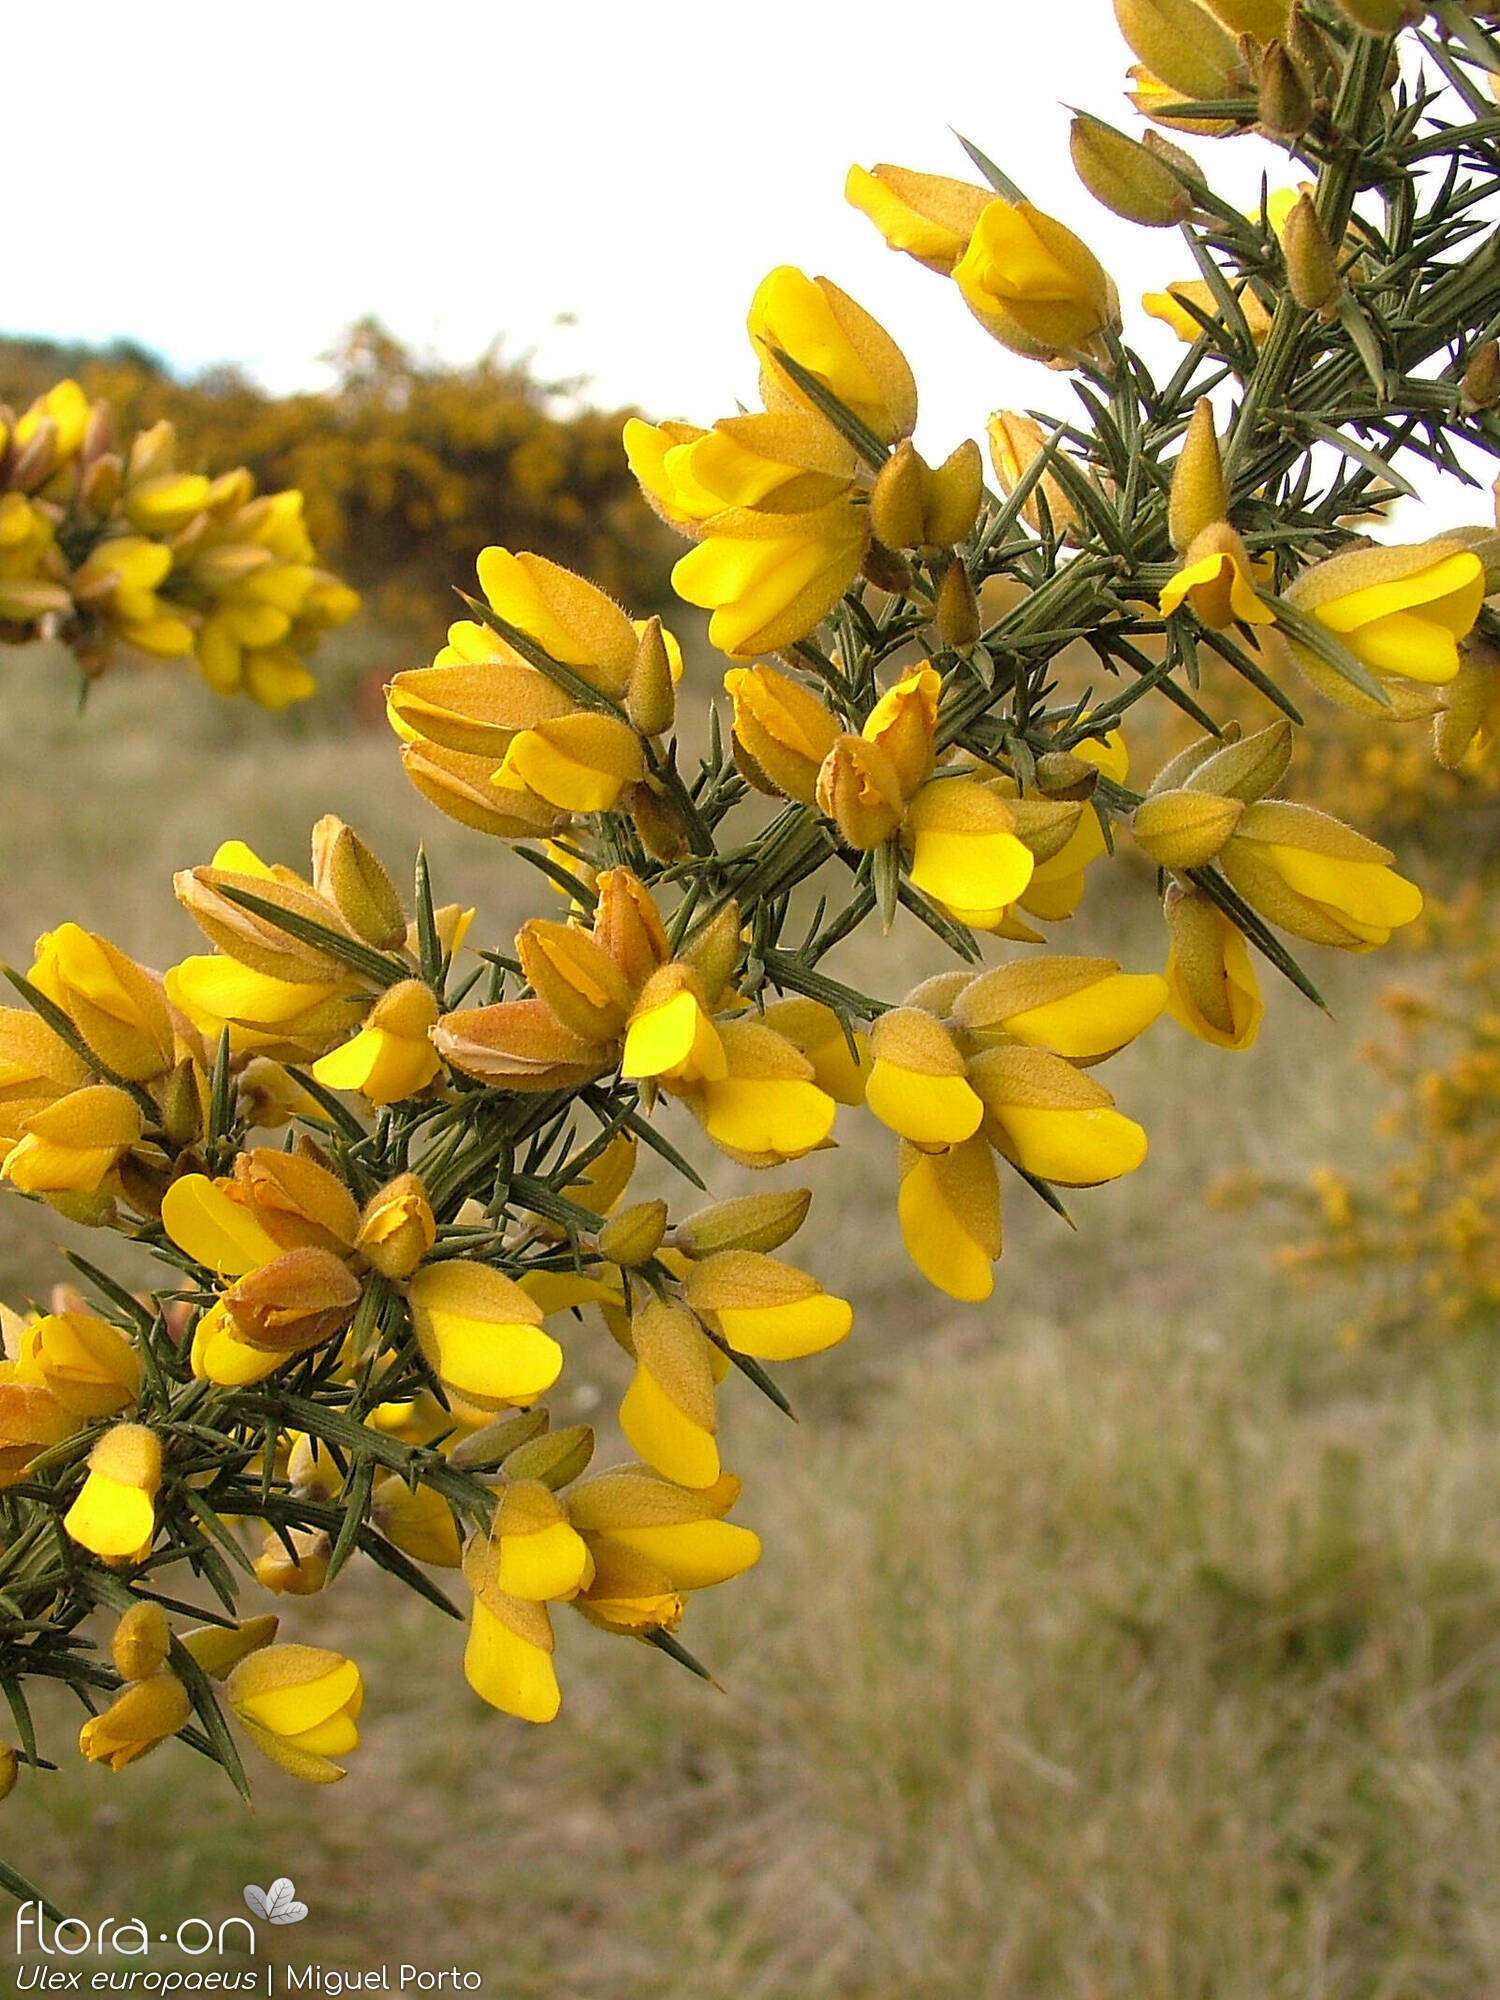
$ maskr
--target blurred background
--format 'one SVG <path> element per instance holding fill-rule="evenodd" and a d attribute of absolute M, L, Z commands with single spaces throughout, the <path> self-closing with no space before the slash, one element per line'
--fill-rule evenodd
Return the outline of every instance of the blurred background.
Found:
<path fill-rule="evenodd" d="M 793 1372 L 796 1429 L 747 1390 L 725 1412 L 765 1559 L 739 1586 L 698 1599 L 683 1637 L 724 1683 L 710 1691 L 658 1655 L 559 1619 L 564 1715 L 540 1732 L 485 1710 L 461 1679 L 462 1630 L 373 1575 L 290 1607 L 283 1634 L 355 1653 L 371 1688 L 363 1748 L 331 1792 L 258 1768 L 256 1813 L 179 1743 L 118 1779 L 72 1756 L 76 1711 L 45 1716 L 59 1776 L 28 1779 L 4 1808 L 0 1849 L 69 1910 L 171 1920 L 238 1909 L 240 1884 L 289 1873 L 314 1913 L 295 1951 L 356 1969 L 401 1957 L 474 1965 L 505 2000 L 1031 2000 L 1031 1996 L 1471 1996 L 1500 1989 L 1500 1477 L 1495 1370 L 1500 995 L 1484 868 L 1498 829 L 1493 773 L 1436 774 L 1424 738 L 1318 709 L 1291 787 L 1388 842 L 1431 894 L 1431 920 L 1380 959 L 1316 964 L 1329 1016 L 1274 980 L 1260 1045 L 1244 1055 L 1203 1048 L 1166 1021 L 1110 1066 L 1109 1087 L 1152 1136 L 1142 1171 L 1075 1201 L 1076 1235 L 1014 1183 L 994 1300 L 961 1308 L 925 1287 L 898 1242 L 894 1148 L 860 1139 L 800 1170 L 816 1201 L 797 1255 L 858 1308 L 848 1346 Z M 758 277 L 779 261 L 830 274 L 886 321 L 915 361 L 932 455 L 1006 404 L 1063 410 L 1067 383 L 994 348 L 941 283 L 887 252 L 839 193 L 850 160 L 964 172 L 955 124 L 1100 249 L 1148 354 L 1172 338 L 1130 309 L 1135 294 L 1182 272 L 1182 251 L 1096 210 L 1066 171 L 1066 99 L 1122 121 L 1123 48 L 1103 0 L 826 10 L 769 3 L 742 25 L 672 0 L 551 17 L 483 5 L 263 7 L 241 23 L 151 0 L 10 21 L 10 147 L 48 162 L 11 235 L 0 398 L 20 407 L 65 373 L 115 400 L 125 430 L 170 415 L 187 465 L 249 465 L 265 487 L 301 486 L 319 551 L 365 593 L 362 617 L 323 644 L 318 697 L 280 718 L 217 700 L 185 669 L 121 665 L 80 701 L 73 663 L 42 647 L 0 653 L 0 954 L 25 966 L 37 930 L 73 918 L 158 967 L 196 947 L 168 881 L 231 835 L 300 868 L 318 815 L 346 816 L 401 879 L 425 842 L 440 897 L 476 903 L 487 942 L 537 909 L 532 877 L 499 845 L 438 818 L 405 785 L 379 711 L 384 680 L 431 657 L 484 544 L 534 549 L 592 575 L 641 614 L 668 607 L 675 543 L 638 501 L 617 442 L 626 409 L 709 422 L 755 389 L 742 316 Z M 1122 855 L 1051 942 L 1151 970 L 1166 954 L 1152 874 Z M 19 1199 L 0 1205 L 5 1298 L 45 1299 L 59 1240 L 99 1258 L 102 1246 Z M 846 973 L 891 998 L 937 967 L 935 941 L 904 918 L 890 940 L 853 940 Z M 580 1330 L 559 1421 L 603 1416 L 623 1385 L 611 1342 Z M 1272 156 L 1248 139 L 1210 154 L 1217 184 L 1249 203 Z M 718 685 L 695 615 L 677 605 L 690 714 Z M 1131 753 L 1148 774 L 1177 740 L 1143 716 Z M 1484 517 L 1484 493 L 1434 495 L 1428 520 Z M 1208 706 L 1268 720 L 1222 685 Z M 726 1195 L 749 1177 L 705 1161 Z"/>

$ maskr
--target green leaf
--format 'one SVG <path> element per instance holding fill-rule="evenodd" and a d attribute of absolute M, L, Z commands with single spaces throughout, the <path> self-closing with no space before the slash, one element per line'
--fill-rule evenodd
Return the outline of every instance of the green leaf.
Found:
<path fill-rule="evenodd" d="M 186 1688 L 201 1721 L 213 1753 L 247 1803 L 251 1802 L 251 1788 L 238 1752 L 227 1726 L 210 1678 L 199 1663 L 174 1634 L 171 1643 L 170 1659 L 172 1668 Z"/>
<path fill-rule="evenodd" d="M 654 1627 L 641 1634 L 645 1642 L 660 1650 L 717 1691 L 723 1692 L 722 1686 L 705 1666 L 663 1627 Z"/>
<path fill-rule="evenodd" d="M 972 163 L 992 188 L 1008 202 L 1018 206 L 1027 199 L 1016 184 L 972 142 L 950 127 Z"/>
<path fill-rule="evenodd" d="M 1383 707 L 1390 707 L 1390 697 L 1379 681 L 1359 659 L 1320 621 L 1303 613 L 1300 608 L 1267 592 L 1258 591 L 1257 595 L 1275 612 L 1277 621 L 1295 641 L 1307 647 L 1351 685 Z"/>

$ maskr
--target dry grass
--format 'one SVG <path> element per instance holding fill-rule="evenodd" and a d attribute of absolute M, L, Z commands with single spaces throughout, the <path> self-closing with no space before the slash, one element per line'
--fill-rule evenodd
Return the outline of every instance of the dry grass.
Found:
<path fill-rule="evenodd" d="M 752 1577 L 695 1605 L 686 1638 L 727 1684 L 716 1696 L 653 1654 L 560 1619 L 565 1715 L 541 1733 L 490 1714 L 461 1682 L 459 1628 L 364 1576 L 290 1613 L 294 1634 L 357 1652 L 372 1688 L 366 1740 L 343 1787 L 312 1794 L 266 1769 L 252 1818 L 213 1771 L 176 1744 L 118 1780 L 74 1760 L 65 1708 L 48 1715 L 60 1776 L 30 1779 L 3 1810 L 3 1852 L 84 1914 L 230 1915 L 243 1883 L 291 1873 L 313 1916 L 286 1954 L 359 1969 L 399 1957 L 474 1965 L 506 2000 L 1317 2000 L 1470 1998 L 1500 1989 L 1500 1537 L 1492 1357 L 1475 1345 L 1423 1357 L 1342 1351 L 1330 1301 L 1292 1297 L 1268 1273 L 1265 1222 L 1207 1212 L 1197 1197 L 1211 1172 L 1353 1158 L 1366 1142 L 1370 1110 L 1351 1050 L 1369 963 L 1343 969 L 1350 1021 L 1340 1030 L 1279 997 L 1263 1048 L 1241 1059 L 1198 1048 L 1166 1026 L 1110 1068 L 1111 1087 L 1152 1129 L 1153 1159 L 1129 1183 L 1078 1198 L 1075 1241 L 1022 1190 L 1010 1198 L 1008 1256 L 991 1306 L 961 1310 L 921 1287 L 895 1241 L 889 1150 L 871 1135 L 808 1167 L 820 1197 L 805 1258 L 860 1306 L 854 1343 L 791 1377 L 807 1421 L 795 1431 L 749 1393 L 733 1396 L 728 1428 L 768 1555 Z M 2 692 L 5 898 L 0 947 L 20 955 L 42 917 L 78 916 L 150 959 L 190 947 L 163 877 L 236 832 L 295 860 L 318 811 L 342 810 L 394 861 L 422 837 L 446 891 L 476 898 L 498 932 L 536 900 L 517 863 L 420 809 L 381 738 L 339 741 L 168 707 L 165 750 L 151 748 L 139 686 L 104 687 L 78 738 L 61 698 L 12 669 Z M 917 940 L 899 973 L 869 944 L 863 961 L 888 991 L 932 964 Z M 582 1398 L 612 1380 L 602 1342 L 580 1344 Z M 1134 964 L 1160 953 L 1136 913 L 1113 919 Z M 9 1237 L 17 1280 L 44 1282 L 33 1241 Z"/>

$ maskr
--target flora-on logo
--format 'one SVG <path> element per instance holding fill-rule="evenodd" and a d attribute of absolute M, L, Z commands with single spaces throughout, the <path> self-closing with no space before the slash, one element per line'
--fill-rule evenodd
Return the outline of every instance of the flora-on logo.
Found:
<path fill-rule="evenodd" d="M 294 1884 L 290 1878 L 283 1877 L 275 1879 L 267 1890 L 248 1884 L 243 1890 L 243 1899 L 253 1914 L 277 1925 L 298 1923 L 308 1916 L 307 1904 L 296 1900 Z"/>

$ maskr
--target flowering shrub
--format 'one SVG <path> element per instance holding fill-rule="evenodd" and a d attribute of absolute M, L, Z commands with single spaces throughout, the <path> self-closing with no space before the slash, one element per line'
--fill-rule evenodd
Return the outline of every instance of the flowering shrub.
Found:
<path fill-rule="evenodd" d="M 208 947 L 158 975 L 72 923 L 47 932 L 0 1023 L 0 1174 L 16 1191 L 149 1247 L 164 1275 L 144 1298 L 86 1263 L 92 1295 L 9 1320 L 0 1402 L 0 1668 L 26 1764 L 37 1762 L 27 1677 L 64 1678 L 94 1707 L 80 1747 L 116 1769 L 176 1734 L 242 1779 L 236 1736 L 310 1782 L 335 1779 L 358 1740 L 359 1669 L 335 1653 L 282 1642 L 244 1594 L 320 1592 L 362 1556 L 469 1625 L 465 1673 L 493 1707 L 538 1722 L 558 1710 L 552 1619 L 561 1608 L 697 1666 L 677 1634 L 689 1598 L 755 1563 L 720 1415 L 732 1374 L 786 1407 L 772 1369 L 844 1339 L 852 1306 L 782 1254 L 809 1210 L 797 1187 L 680 1207 L 631 1187 L 643 1147 L 692 1183 L 673 1136 L 685 1112 L 730 1160 L 775 1171 L 833 1143 L 852 1114 L 889 1132 L 897 1225 L 918 1269 L 955 1299 L 988 1298 L 1001 1245 L 1001 1174 L 1053 1206 L 1140 1166 L 1147 1135 L 1098 1079 L 1098 1067 L 1166 1011 L 1203 1041 L 1242 1050 L 1261 1026 L 1260 960 L 1317 998 L 1294 949 L 1374 950 L 1419 915 L 1423 898 L 1386 849 L 1311 803 L 1279 796 L 1308 700 L 1408 729 L 1430 721 L 1450 762 L 1490 729 L 1497 536 L 1487 525 L 1409 545 L 1369 544 L 1357 524 L 1412 454 L 1447 467 L 1455 440 L 1494 453 L 1500 275 L 1469 251 L 1500 154 L 1486 83 L 1500 52 L 1469 10 L 1374 1 L 1116 0 L 1150 116 L 1199 137 L 1258 127 L 1313 183 L 1246 218 L 1177 144 L 1078 118 L 1073 153 L 1086 187 L 1143 226 L 1180 225 L 1200 277 L 1174 290 L 1185 352 L 1165 383 L 1124 342 L 1119 294 L 1087 247 L 972 148 L 981 185 L 882 166 L 850 175 L 850 198 L 1003 343 L 1067 377 L 1077 416 L 991 420 L 992 494 L 973 441 L 931 466 L 912 447 L 917 386 L 892 338 L 831 280 L 773 270 L 749 311 L 765 408 L 703 427 L 630 421 L 623 447 L 650 502 L 688 542 L 673 581 L 729 664 L 696 771 L 678 756 L 682 655 L 672 633 L 541 554 L 486 548 L 469 610 L 432 663 L 393 676 L 388 710 L 408 778 L 430 804 L 531 863 L 555 898 L 506 948 L 468 945 L 475 912 L 438 902 L 419 855 L 409 902 L 351 827 L 320 820 L 305 874 L 230 840 L 174 884 Z M 1042 948 L 1127 837 L 1159 872 L 1170 947 L 1165 975 Z M 630 1358 L 618 1426 L 633 1457 L 598 1469 L 589 1426 L 551 1427 L 547 1403 L 587 1314 Z M 835 976 L 840 942 L 905 913 L 933 936 L 933 973 L 898 1002 Z M 1195 737 L 1137 789 L 1125 737 L 1147 700 L 1193 717 Z M 1199 664 L 1217 660 L 1275 705 L 1279 719 L 1245 735 L 1203 706 Z M 1064 692 L 1053 662 L 1081 637 L 1097 662 L 1093 686 Z M 101 1608 L 120 1619 L 106 1664 L 86 1623 Z M 207 1595 L 187 1632 L 186 1571 Z"/>

